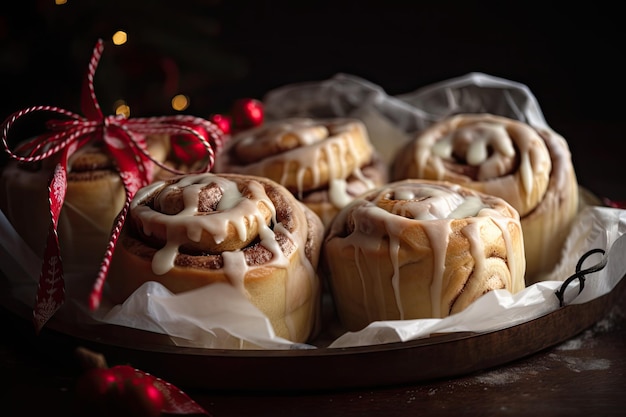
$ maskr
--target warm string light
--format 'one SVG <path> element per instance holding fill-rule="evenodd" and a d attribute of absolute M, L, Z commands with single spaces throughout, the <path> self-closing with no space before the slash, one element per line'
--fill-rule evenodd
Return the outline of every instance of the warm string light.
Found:
<path fill-rule="evenodd" d="M 115 32 L 112 37 L 112 40 L 115 45 L 122 45 L 126 43 L 127 41 L 127 33 L 123 31 L 119 30 L 120 31 Z"/>
<path fill-rule="evenodd" d="M 172 108 L 177 111 L 182 111 L 188 108 L 190 104 L 190 102 L 189 97 L 183 94 L 178 94 L 172 98 L 171 103 Z"/>
<path fill-rule="evenodd" d="M 122 99 L 118 99 L 120 100 L 115 101 L 113 105 L 114 111 L 116 115 L 122 115 L 127 118 L 131 117 L 130 116 L 130 108 L 128 104 Z M 128 39 L 127 38 L 127 33 L 123 31 L 119 30 L 112 35 L 112 40 L 115 45 L 122 45 L 126 43 Z"/>
<path fill-rule="evenodd" d="M 183 94 L 176 94 L 171 100 L 171 106 L 174 110 L 179 111 L 183 111 L 187 109 L 190 105 L 190 101 L 189 97 Z M 130 108 L 124 100 L 119 100 L 115 102 L 114 107 L 115 114 L 119 115 L 122 114 L 129 118 L 130 112 Z M 115 45 L 122 45 L 126 43 L 128 39 L 127 33 L 121 30 L 113 33 L 112 40 Z M 60 1 L 65 1 L 63 0 L 57 0 Z"/>
<path fill-rule="evenodd" d="M 176 94 L 171 100 L 171 108 L 177 111 L 184 111 L 190 106 L 190 98 L 184 94 Z M 128 119 L 130 116 L 130 106 L 122 99 L 114 101 L 113 108 L 115 115 L 123 115 Z M 128 34 L 122 30 L 117 30 L 111 37 L 113 44 L 118 46 L 123 45 L 128 42 Z M 55 4 L 65 4 L 68 0 L 55 0 Z"/>
<path fill-rule="evenodd" d="M 122 99 L 118 99 L 120 100 L 115 101 L 113 106 L 115 114 L 118 115 L 123 115 L 127 118 L 131 117 L 130 116 L 130 108 L 126 102 Z"/>
<path fill-rule="evenodd" d="M 167 109 L 169 107 L 171 111 L 178 112 L 190 111 L 192 95 L 187 92 L 187 95 L 176 90 L 180 89 L 181 79 L 181 71 L 175 58 L 170 56 L 159 56 L 159 68 L 163 71 L 165 78 L 165 83 L 162 90 L 156 90 L 150 94 L 159 95 L 150 99 L 152 102 L 156 101 L 160 102 L 159 107 Z M 105 35 L 109 40 L 112 45 L 121 48 L 135 47 L 128 42 L 137 42 L 142 37 L 134 32 L 129 32 L 122 26 L 118 26 L 118 29 L 108 30 Z M 130 113 L 130 106 L 126 103 L 121 104 L 117 103 L 111 108 L 118 115 L 122 114 L 128 116 Z M 213 37 L 219 32 L 219 27 L 218 22 L 213 19 L 209 19 L 208 25 Z M 133 113 L 140 111 L 144 103 L 133 103 Z M 55 5 L 64 5 L 69 4 L 69 0 L 54 0 Z"/>

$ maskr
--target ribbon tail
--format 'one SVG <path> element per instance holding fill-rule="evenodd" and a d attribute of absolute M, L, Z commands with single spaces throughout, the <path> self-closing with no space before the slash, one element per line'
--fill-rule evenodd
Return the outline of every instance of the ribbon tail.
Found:
<path fill-rule="evenodd" d="M 125 204 L 120 212 L 116 217 L 115 221 L 108 244 L 93 287 L 89 299 L 89 306 L 91 310 L 96 310 L 99 306 L 101 301 L 105 283 L 113 254 L 130 206 L 130 202 L 132 198 L 127 190 Z"/>
<path fill-rule="evenodd" d="M 138 159 L 142 157 L 139 151 L 135 152 L 134 149 L 123 142 L 116 141 L 115 138 L 105 135 L 105 141 L 109 150 L 117 162 L 119 174 L 126 191 L 126 200 L 122 209 L 116 217 L 102 262 L 94 285 L 90 294 L 89 305 L 92 310 L 97 309 L 100 304 L 106 279 L 117 242 L 120 235 L 128 213 L 132 199 L 139 188 L 147 184 L 146 173 Z"/>
<path fill-rule="evenodd" d="M 51 220 L 46 244 L 33 314 L 33 320 L 36 332 L 39 333 L 44 326 L 62 305 L 65 299 L 65 289 L 64 274 L 61 260 L 60 247 L 57 228 L 59 218 L 65 195 L 67 183 L 66 163 L 59 163 L 55 168 L 49 187 L 49 197 Z M 66 157 L 62 160 L 66 162 Z"/>

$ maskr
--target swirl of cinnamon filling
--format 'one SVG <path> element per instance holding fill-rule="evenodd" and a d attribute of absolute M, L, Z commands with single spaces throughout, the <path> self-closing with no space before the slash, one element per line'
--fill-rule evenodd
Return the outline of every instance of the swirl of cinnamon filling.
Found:
<path fill-rule="evenodd" d="M 527 263 L 526 276 L 527 285 L 537 282 L 558 263 L 562 248 L 578 209 L 578 185 L 568 145 L 565 139 L 548 128 L 536 128 L 520 121 L 490 114 L 460 114 L 442 120 L 415 136 L 396 157 L 392 175 L 393 180 L 411 178 L 441 180 L 460 184 L 478 191 L 500 197 L 512 205 L 520 214 L 523 231 Z"/>
<path fill-rule="evenodd" d="M 385 320 L 444 317 L 462 310 L 483 294 L 494 289 L 506 289 L 514 293 L 524 288 L 525 261 L 521 227 L 517 211 L 500 198 L 480 193 L 452 183 L 424 180 L 404 180 L 383 186 L 364 194 L 343 209 L 331 223 L 324 245 L 324 266 L 327 270 L 339 316 L 348 330 L 357 330 L 376 320 Z"/>
<path fill-rule="evenodd" d="M 229 141 L 227 148 L 216 163 L 216 172 L 233 172 L 266 177 L 278 182 L 300 197 L 307 191 L 329 186 L 333 180 L 344 180 L 372 161 L 374 151 L 364 126 L 359 120 L 345 119 L 328 119 L 321 120 L 305 118 L 293 118 L 268 123 L 257 128 L 243 132 Z"/>
<path fill-rule="evenodd" d="M 275 214 L 273 205 L 266 195 L 264 187 L 258 182 L 235 182 L 218 177 L 200 176 L 190 176 L 156 183 L 141 190 L 138 197 L 131 204 L 131 217 L 134 221 L 138 231 L 144 238 L 153 240 L 160 245 L 175 245 L 185 251 L 203 253 L 216 253 L 245 247 L 258 237 L 262 227 L 267 227 Z"/>
<path fill-rule="evenodd" d="M 552 164 L 549 151 L 541 135 L 529 125 L 515 120 L 489 114 L 464 114 L 451 117 L 435 124 L 419 134 L 396 156 L 392 176 L 394 180 L 413 178 L 434 179 L 460 183 L 482 192 L 499 196 L 514 206 L 522 216 L 533 210 L 536 205 L 542 200 L 548 188 Z"/>

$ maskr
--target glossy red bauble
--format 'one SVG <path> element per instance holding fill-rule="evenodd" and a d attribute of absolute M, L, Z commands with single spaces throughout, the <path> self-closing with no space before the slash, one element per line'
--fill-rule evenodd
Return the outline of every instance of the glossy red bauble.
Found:
<path fill-rule="evenodd" d="M 165 405 L 165 396 L 155 384 L 156 379 L 146 374 L 140 372 L 129 366 L 122 365 L 111 368 L 93 368 L 88 370 L 78 378 L 76 389 L 77 414 L 98 417 L 159 417 Z"/>
<path fill-rule="evenodd" d="M 210 117 L 210 121 L 211 121 L 217 125 L 224 134 L 230 134 L 232 129 L 232 120 L 230 116 L 219 114 L 215 114 Z"/>
<path fill-rule="evenodd" d="M 190 134 L 185 135 L 176 135 L 172 136 L 172 152 L 176 160 L 186 165 L 190 165 L 199 160 L 207 153 L 205 146 L 198 137 Z M 199 127 L 195 129 L 207 142 L 209 140 L 209 136 L 207 132 L 204 128 Z"/>
<path fill-rule="evenodd" d="M 160 415 L 165 403 L 165 399 L 163 393 L 157 388 L 149 377 L 139 376 L 126 379 L 118 386 L 114 386 L 107 394 L 107 409 L 108 415 L 118 417 L 157 417 Z"/>
<path fill-rule="evenodd" d="M 262 124 L 264 119 L 263 104 L 258 100 L 247 98 L 238 100 L 234 103 L 232 111 L 233 127 L 235 127 L 239 130 L 241 130 L 258 126 Z"/>

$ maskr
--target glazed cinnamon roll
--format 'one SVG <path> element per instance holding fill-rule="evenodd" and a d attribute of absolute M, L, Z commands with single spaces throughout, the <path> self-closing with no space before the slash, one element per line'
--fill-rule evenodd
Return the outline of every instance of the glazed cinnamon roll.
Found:
<path fill-rule="evenodd" d="M 81 148 L 71 156 L 68 162 L 67 186 L 65 199 L 59 220 L 58 231 L 65 272 L 97 271 L 107 244 L 115 218 L 125 204 L 125 191 L 122 181 L 111 157 L 101 146 L 95 144 Z M 16 230 L 36 255 L 43 255 L 50 218 L 47 187 L 58 158 L 54 157 L 37 162 L 18 162 L 11 159 L 0 175 L 0 208 Z M 169 140 L 163 135 L 151 135 L 146 138 L 148 151 L 156 161 L 163 161 L 169 149 Z"/>
<path fill-rule="evenodd" d="M 527 262 L 526 284 L 530 285 L 540 280 L 542 275 L 552 269 L 559 260 L 562 246 L 578 208 L 578 186 L 568 146 L 564 138 L 552 131 L 538 129 L 516 120 L 489 114 L 461 114 L 443 120 L 418 134 L 398 153 L 393 165 L 392 178 L 398 180 L 410 178 L 443 180 L 461 184 L 475 190 L 500 197 L 510 203 L 520 214 L 524 237 Z"/>
<path fill-rule="evenodd" d="M 215 283 L 227 283 L 237 288 L 269 318 L 277 335 L 295 342 L 304 342 L 312 335 L 318 323 L 320 296 L 320 283 L 316 272 L 324 233 L 320 219 L 283 187 L 269 179 L 235 174 L 206 174 L 180 176 L 154 183 L 139 190 L 132 201 L 130 211 L 112 260 L 110 273 L 107 281 L 114 301 L 122 302 L 146 281 L 158 281 L 175 294 Z"/>
<path fill-rule="evenodd" d="M 391 183 L 360 196 L 343 209 L 331 223 L 324 243 L 323 268 L 327 272 L 330 286 L 340 320 L 348 330 L 356 331 L 374 321 L 428 318 L 442 318 L 461 311 L 486 292 L 497 289 L 505 289 L 515 293 L 524 288 L 525 261 L 522 232 L 518 212 L 502 199 L 450 183 L 424 180 L 406 180 Z"/>
<path fill-rule="evenodd" d="M 240 173 L 270 178 L 284 186 L 318 215 L 326 226 L 337 211 L 357 196 L 368 190 L 387 182 L 388 176 L 387 167 L 372 146 L 365 126 L 357 119 L 328 119 L 292 118 L 268 123 L 256 128 L 240 133 L 231 139 L 217 159 L 214 172 Z"/>

